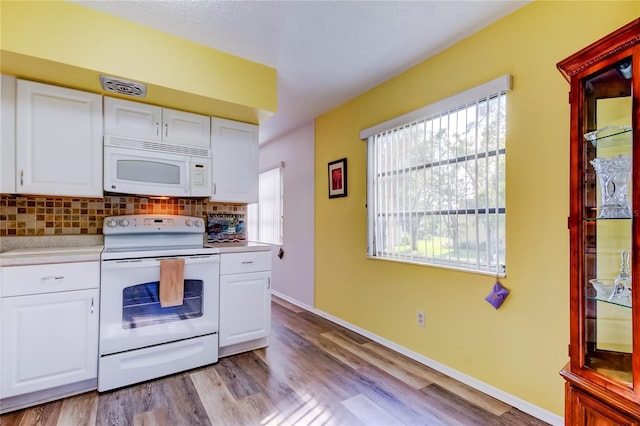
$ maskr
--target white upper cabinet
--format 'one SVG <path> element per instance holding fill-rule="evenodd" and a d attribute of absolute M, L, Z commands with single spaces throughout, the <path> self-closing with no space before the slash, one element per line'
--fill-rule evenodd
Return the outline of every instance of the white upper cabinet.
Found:
<path fill-rule="evenodd" d="M 105 135 L 126 137 L 128 138 L 160 141 L 168 143 L 210 149 L 210 117 L 202 115 L 155 106 L 138 102 L 108 97 L 104 97 L 104 115 Z"/>
<path fill-rule="evenodd" d="M 102 119 L 102 95 L 29 81 L 18 80 L 16 91 L 16 174 L 15 185 L 17 193 L 65 196 L 102 197 L 102 138 L 103 134 Z"/>
<path fill-rule="evenodd" d="M 212 174 L 213 190 L 212 201 L 247 203 L 254 203 L 258 201 L 258 152 L 259 148 L 258 133 L 258 126 L 219 118 L 213 117 L 211 123 Z"/>
<path fill-rule="evenodd" d="M 15 186 L 16 180 L 15 165 L 15 110 L 16 88 L 16 78 L 12 76 L 0 75 L 0 98 L 1 102 L 0 113 L 0 193 L 13 193 L 17 190 Z"/>
<path fill-rule="evenodd" d="M 206 149 L 210 149 L 210 117 L 181 111 L 163 108 L 163 140 L 168 143 L 201 147 Z"/>
<path fill-rule="evenodd" d="M 107 97 L 104 97 L 104 131 L 105 135 L 127 137 L 161 141 L 162 112 L 162 108 L 157 106 Z"/>

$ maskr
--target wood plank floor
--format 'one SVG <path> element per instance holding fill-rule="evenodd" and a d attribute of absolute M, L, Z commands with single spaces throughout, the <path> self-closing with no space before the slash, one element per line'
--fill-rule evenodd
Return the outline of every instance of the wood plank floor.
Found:
<path fill-rule="evenodd" d="M 272 334 L 268 348 L 223 358 L 217 364 L 105 393 L 90 392 L 0 416 L 0 425 L 55 425 L 66 426 L 91 425 L 408 425 L 541 425 L 545 423 L 372 341 L 275 297 L 272 304 Z"/>

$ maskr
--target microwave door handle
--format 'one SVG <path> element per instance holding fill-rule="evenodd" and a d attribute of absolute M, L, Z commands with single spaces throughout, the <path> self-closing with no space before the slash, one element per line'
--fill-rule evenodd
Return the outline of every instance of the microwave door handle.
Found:
<path fill-rule="evenodd" d="M 185 193 L 190 196 L 190 191 L 191 181 L 190 183 L 191 177 L 191 170 L 192 164 L 189 158 L 186 161 L 187 166 L 186 169 L 186 182 Z"/>

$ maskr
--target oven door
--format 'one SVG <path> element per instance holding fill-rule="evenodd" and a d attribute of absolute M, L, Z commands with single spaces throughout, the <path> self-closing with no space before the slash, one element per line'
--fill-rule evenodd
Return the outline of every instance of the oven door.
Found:
<path fill-rule="evenodd" d="M 181 306 L 161 307 L 158 299 L 160 272 L 160 261 L 165 258 L 150 258 L 117 260 L 102 260 L 101 265 L 100 330 L 100 355 L 106 355 L 173 341 L 216 333 L 218 328 L 219 284 L 219 255 L 197 255 L 193 256 L 174 256 L 166 258 L 184 258 L 184 300 Z"/>

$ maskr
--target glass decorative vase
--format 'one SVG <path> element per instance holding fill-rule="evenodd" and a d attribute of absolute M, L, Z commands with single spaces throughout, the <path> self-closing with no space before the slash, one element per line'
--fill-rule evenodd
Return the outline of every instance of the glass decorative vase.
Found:
<path fill-rule="evenodd" d="M 620 272 L 617 276 L 614 281 L 614 287 L 613 292 L 610 299 L 613 300 L 616 298 L 629 299 L 631 296 L 631 284 L 630 267 L 629 263 L 630 259 L 630 254 L 628 250 L 622 250 L 621 255 L 621 263 Z"/>
<path fill-rule="evenodd" d="M 598 177 L 601 189 L 601 203 L 598 218 L 631 218 L 631 208 L 628 199 L 628 188 L 631 172 L 631 157 L 628 155 L 621 155 L 610 158 L 596 158 L 590 161 Z"/>

